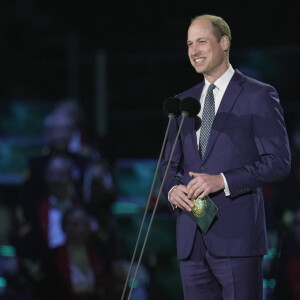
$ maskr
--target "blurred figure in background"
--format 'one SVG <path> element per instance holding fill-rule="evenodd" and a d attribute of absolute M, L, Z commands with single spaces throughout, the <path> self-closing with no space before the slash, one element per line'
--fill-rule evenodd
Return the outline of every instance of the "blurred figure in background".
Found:
<path fill-rule="evenodd" d="M 291 286 L 292 294 L 295 300 L 300 300 L 300 209 L 298 209 L 295 214 L 294 224 L 293 225 L 292 232 L 294 240 L 294 247 L 292 248 L 294 252 L 289 259 L 286 266 L 287 270 L 287 276 Z"/>
<path fill-rule="evenodd" d="M 61 227 L 62 216 L 66 210 L 77 204 L 79 200 L 75 191 L 75 183 L 72 177 L 72 162 L 67 156 L 54 156 L 49 159 L 48 163 L 45 167 L 45 196 L 35 201 L 27 201 L 17 207 L 17 221 L 18 225 L 17 240 L 17 250 L 27 275 L 34 287 L 44 276 L 41 264 L 42 261 L 50 249 L 64 244 L 65 240 L 65 234 Z"/>
<path fill-rule="evenodd" d="M 0 299 L 4 299 L 16 300 L 20 299 L 25 300 L 29 300 L 31 296 L 31 291 L 30 287 L 26 283 L 25 279 L 20 263 L 19 258 L 16 252 L 14 241 L 14 228 L 13 207 L 6 203 L 4 199 L 0 196 L 0 206 Z"/>
<path fill-rule="evenodd" d="M 78 102 L 72 99 L 67 99 L 59 102 L 55 107 L 53 111 L 54 114 L 64 115 L 68 119 L 72 120 L 72 134 L 68 144 L 68 149 L 71 153 L 75 153 L 80 154 L 84 156 L 90 156 L 90 140 L 84 125 L 85 121 L 84 115 L 83 111 Z"/>
<path fill-rule="evenodd" d="M 65 243 L 66 236 L 65 232 L 61 227 L 61 220 L 64 213 L 75 205 L 80 204 L 92 215 L 91 227 L 101 244 L 100 251 L 109 261 L 113 254 L 110 250 L 113 245 L 113 234 L 112 230 L 113 220 L 110 208 L 114 200 L 115 193 L 113 179 L 108 163 L 102 156 L 99 148 L 95 147 L 92 142 L 88 144 L 82 125 L 83 115 L 78 105 L 72 101 L 64 101 L 59 103 L 46 117 L 44 122 L 45 128 L 44 138 L 46 143 L 42 155 L 34 157 L 29 161 L 27 174 L 21 188 L 20 198 L 16 212 L 18 228 L 17 241 L 17 250 L 21 258 L 28 277 L 34 286 L 39 286 L 45 275 L 45 270 L 41 264 L 51 249 L 59 247 Z"/>
<path fill-rule="evenodd" d="M 69 158 L 61 156 L 56 156 L 50 160 L 46 168 L 46 174 L 45 179 L 46 179 L 48 195 L 38 206 L 37 214 L 38 222 L 38 226 L 41 228 L 43 236 L 49 248 L 53 248 L 62 245 L 65 241 L 65 235 L 61 228 L 61 222 L 64 212 L 77 203 L 78 199 L 75 189 L 75 183 L 72 178 L 72 163 Z"/>
<path fill-rule="evenodd" d="M 110 272 L 110 263 L 114 258 L 114 248 L 113 230 L 112 226 L 105 226 L 106 223 L 113 224 L 113 218 L 107 220 L 101 221 L 101 216 L 111 216 L 110 207 L 105 204 L 98 207 L 90 207 L 76 194 L 75 183 L 72 177 L 72 162 L 67 156 L 54 156 L 49 161 L 45 171 L 46 189 L 47 193 L 45 198 L 37 201 L 35 206 L 25 206 L 19 209 L 19 224 L 18 249 L 27 274 L 32 281 L 35 288 L 35 294 L 46 299 L 54 299 L 46 297 L 47 294 L 54 296 L 49 292 L 52 290 L 48 285 L 50 269 L 50 282 L 54 280 L 53 285 L 57 284 L 56 277 L 51 275 L 53 271 L 50 264 L 44 262 L 48 262 L 50 253 L 55 253 L 55 259 L 64 265 L 58 266 L 60 273 L 65 266 L 67 257 L 64 257 L 66 251 L 71 255 L 70 251 L 74 250 L 74 260 L 82 256 L 83 263 L 88 263 L 84 249 L 90 245 L 91 232 L 93 241 L 98 243 L 96 248 L 95 246 L 90 258 L 97 260 L 97 255 L 101 258 L 101 272 L 105 271 Z M 62 287 L 57 293 L 56 297 L 62 293 L 62 299 L 99 299 L 94 294 L 86 296 L 70 297 L 68 289 L 66 289 L 71 287 L 67 285 Z M 96 192 L 92 193 L 93 197 L 97 198 L 97 203 L 106 202 L 105 197 L 105 193 L 101 193 L 101 183 L 95 180 Z M 104 286 L 105 278 L 101 283 L 102 293 L 107 291 Z M 99 209 L 101 212 L 95 211 L 91 214 L 87 212 L 93 209 Z M 90 280 L 94 284 L 93 278 L 90 277 L 82 280 Z M 76 273 L 78 278 L 73 280 L 80 280 L 81 275 Z M 85 276 L 92 276 L 90 272 Z M 92 260 L 91 264 L 97 266 Z M 88 218 L 88 226 L 85 224 Z M 91 290 L 87 289 L 88 295 Z M 98 255 L 93 254 L 96 251 Z M 43 290 L 47 291 L 46 295 Z M 65 296 L 66 292 L 69 296 Z"/>
<path fill-rule="evenodd" d="M 106 227 L 109 222 L 110 216 L 106 213 L 109 212 L 110 206 L 114 200 L 115 193 L 113 179 L 107 159 L 103 155 L 103 146 L 96 142 L 87 131 L 85 125 L 85 118 L 82 107 L 80 106 L 78 102 L 72 99 L 60 101 L 53 110 L 53 114 L 57 114 L 65 117 L 66 120 L 72 120 L 69 127 L 72 128 L 72 133 L 69 140 L 68 149 L 69 153 L 75 153 L 88 159 L 88 164 L 86 167 L 84 172 L 83 187 L 82 193 L 84 202 L 88 206 L 91 213 L 96 213 L 103 227 Z"/>
<path fill-rule="evenodd" d="M 300 300 L 300 206 L 288 217 L 293 219 L 293 221 L 289 228 L 286 229 L 287 233 L 284 238 L 280 251 L 280 256 L 279 263 L 277 267 L 277 275 L 276 277 L 277 281 L 277 285 L 275 291 L 274 299 L 277 300 L 285 299 L 294 300 Z"/>
<path fill-rule="evenodd" d="M 104 293 L 104 284 L 103 275 L 104 262 L 96 246 L 92 233 L 90 225 L 90 217 L 84 207 L 76 206 L 65 211 L 62 221 L 62 228 L 66 237 L 65 243 L 51 250 L 50 255 L 44 262 L 45 277 L 40 284 L 40 293 L 39 297 L 42 299 L 85 300 L 102 299 L 100 295 Z"/>
<path fill-rule="evenodd" d="M 114 225 L 114 220 L 112 214 L 111 207 L 115 200 L 115 190 L 112 176 L 106 167 L 102 164 L 100 160 L 93 160 L 87 168 L 85 173 L 83 185 L 83 202 L 85 206 L 92 215 L 98 220 L 99 224 L 99 234 L 101 234 L 101 239 L 107 241 Z"/>
<path fill-rule="evenodd" d="M 84 202 L 90 213 L 94 214 L 97 219 L 101 222 L 103 229 L 108 227 L 110 220 L 110 206 L 114 200 L 115 194 L 114 182 L 108 161 L 103 156 L 101 146 L 91 138 L 84 125 L 85 116 L 78 102 L 70 99 L 59 102 L 45 121 L 48 129 L 47 134 L 49 145 L 51 145 L 52 152 L 67 154 L 73 161 L 72 177 L 75 181 L 78 195 Z"/>
<path fill-rule="evenodd" d="M 87 158 L 69 151 L 68 147 L 72 134 L 74 126 L 73 120 L 65 115 L 52 113 L 45 118 L 45 137 L 46 145 L 41 156 L 34 157 L 30 160 L 26 176 L 22 187 L 21 198 L 22 205 L 25 206 L 44 198 L 47 192 L 46 184 L 45 171 L 47 165 L 50 159 L 58 155 L 67 156 L 72 162 L 72 177 L 75 183 L 76 192 L 80 197 L 82 194 L 82 187 L 85 169 L 88 163 Z"/>

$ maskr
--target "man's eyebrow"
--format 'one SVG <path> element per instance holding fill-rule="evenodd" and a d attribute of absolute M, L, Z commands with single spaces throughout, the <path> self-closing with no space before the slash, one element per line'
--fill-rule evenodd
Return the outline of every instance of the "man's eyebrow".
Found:
<path fill-rule="evenodd" d="M 201 40 L 202 40 L 206 39 L 204 37 L 200 37 L 198 38 L 194 41 L 199 42 Z M 193 43 L 193 41 L 187 40 L 187 44 Z"/>

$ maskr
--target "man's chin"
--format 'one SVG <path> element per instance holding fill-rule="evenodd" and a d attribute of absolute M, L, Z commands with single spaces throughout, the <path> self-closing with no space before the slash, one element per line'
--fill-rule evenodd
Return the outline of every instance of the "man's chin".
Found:
<path fill-rule="evenodd" d="M 199 74 L 204 74 L 202 73 L 206 70 L 202 67 L 200 67 L 194 66 L 195 71 Z"/>

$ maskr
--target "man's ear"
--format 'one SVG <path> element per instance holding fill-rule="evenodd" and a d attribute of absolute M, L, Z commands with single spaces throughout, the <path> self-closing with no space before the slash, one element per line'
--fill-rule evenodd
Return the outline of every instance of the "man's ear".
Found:
<path fill-rule="evenodd" d="M 222 48 L 224 52 L 228 51 L 229 47 L 230 44 L 229 39 L 226 35 L 223 35 L 221 38 L 220 43 Z"/>

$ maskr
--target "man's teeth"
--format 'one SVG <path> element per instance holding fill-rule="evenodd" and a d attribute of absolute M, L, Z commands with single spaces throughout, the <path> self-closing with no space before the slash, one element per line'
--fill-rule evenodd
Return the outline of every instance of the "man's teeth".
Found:
<path fill-rule="evenodd" d="M 199 58 L 194 60 L 196 61 L 194 62 L 198 63 L 203 61 L 205 59 L 203 58 Z"/>

